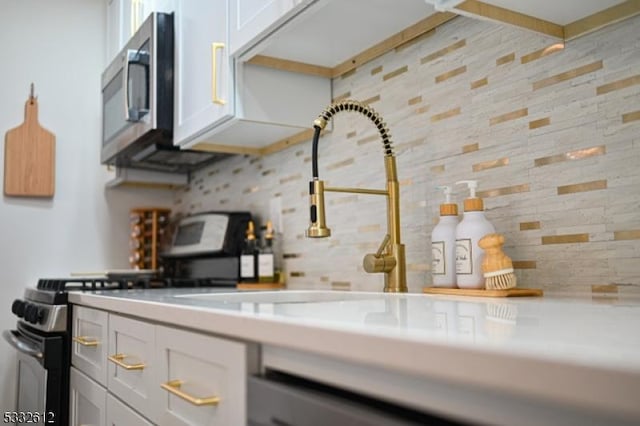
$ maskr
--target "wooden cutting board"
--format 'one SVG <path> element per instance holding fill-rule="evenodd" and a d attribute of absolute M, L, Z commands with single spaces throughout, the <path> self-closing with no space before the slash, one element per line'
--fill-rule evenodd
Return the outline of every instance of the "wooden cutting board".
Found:
<path fill-rule="evenodd" d="M 35 97 L 30 97 L 25 104 L 25 122 L 17 127 L 8 131 L 5 136 L 4 177 L 4 194 L 8 196 L 29 197 L 53 197 L 55 184 L 55 135 L 39 125 L 38 120 L 38 104 Z"/>

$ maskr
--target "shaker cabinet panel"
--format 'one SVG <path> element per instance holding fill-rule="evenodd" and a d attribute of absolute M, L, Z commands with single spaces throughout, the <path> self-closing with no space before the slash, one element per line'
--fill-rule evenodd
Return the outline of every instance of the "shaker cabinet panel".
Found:
<path fill-rule="evenodd" d="M 108 0 L 106 14 L 106 27 L 107 31 L 106 38 L 106 65 L 111 62 L 141 25 L 149 16 L 154 11 L 169 13 L 173 12 L 174 6 L 174 0 Z"/>
<path fill-rule="evenodd" d="M 157 369 L 155 353 L 155 325 L 117 315 L 109 314 L 108 390 L 150 419 L 155 420 L 157 413 L 157 399 L 159 395 L 159 390 L 155 374 Z"/>
<path fill-rule="evenodd" d="M 152 424 L 132 409 L 116 398 L 112 394 L 108 394 L 106 404 L 107 408 L 106 413 L 106 426 L 152 426 Z"/>
<path fill-rule="evenodd" d="M 72 335 L 72 365 L 86 374 L 93 379 L 104 386 L 107 384 L 107 368 L 106 364 L 108 344 L 108 316 L 107 312 L 79 306 L 73 306 L 73 312 Z"/>
<path fill-rule="evenodd" d="M 106 404 L 107 390 L 75 368 L 73 366 L 70 371 L 70 390 L 69 425 L 74 426 L 87 425 L 104 426 L 105 424 Z"/>
<path fill-rule="evenodd" d="M 232 64 L 229 57 L 227 0 L 191 0 L 178 2 L 175 14 L 176 43 L 175 48 L 175 77 L 174 142 L 178 145 L 216 124 L 229 118 L 233 111 L 234 100 L 232 91 L 233 81 Z"/>
<path fill-rule="evenodd" d="M 247 47 L 261 33 L 294 8 L 299 1 L 297 0 L 230 0 L 230 26 L 229 30 L 230 34 L 230 54 L 234 55 L 242 49 Z"/>
<path fill-rule="evenodd" d="M 224 425 L 246 425 L 246 388 L 247 366 L 247 348 L 245 344 L 167 327 L 157 326 L 157 342 L 163 395 L 159 408 L 162 412 L 158 423 L 165 425 L 199 425 L 203 426 Z"/>

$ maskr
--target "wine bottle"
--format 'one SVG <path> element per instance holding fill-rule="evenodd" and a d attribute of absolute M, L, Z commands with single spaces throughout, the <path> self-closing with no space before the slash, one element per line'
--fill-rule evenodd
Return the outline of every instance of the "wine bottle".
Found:
<path fill-rule="evenodd" d="M 264 244 L 260 252 L 258 260 L 259 282 L 266 282 L 271 283 L 275 281 L 275 277 L 273 241 L 274 235 L 272 222 L 268 220 L 264 234 Z"/>
<path fill-rule="evenodd" d="M 240 282 L 256 282 L 258 277 L 258 247 L 256 241 L 253 221 L 249 221 L 248 223 L 243 246 L 240 257 Z"/>

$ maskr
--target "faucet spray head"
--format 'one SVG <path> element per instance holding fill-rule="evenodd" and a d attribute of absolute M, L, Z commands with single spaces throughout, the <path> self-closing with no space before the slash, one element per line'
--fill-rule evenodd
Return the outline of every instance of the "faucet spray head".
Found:
<path fill-rule="evenodd" d="M 309 190 L 310 194 L 310 224 L 305 233 L 308 238 L 323 238 L 331 236 L 331 230 L 326 226 L 325 219 L 324 188 L 324 182 L 321 180 L 315 179 L 310 182 Z"/>

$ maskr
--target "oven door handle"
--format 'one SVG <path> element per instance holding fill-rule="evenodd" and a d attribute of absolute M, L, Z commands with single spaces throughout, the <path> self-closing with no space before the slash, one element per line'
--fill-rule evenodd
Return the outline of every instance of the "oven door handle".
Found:
<path fill-rule="evenodd" d="M 19 337 L 19 333 L 14 330 L 4 330 L 2 334 L 5 340 L 12 346 L 20 352 L 25 354 L 39 359 L 43 359 L 43 354 L 39 348 L 25 341 Z"/>

